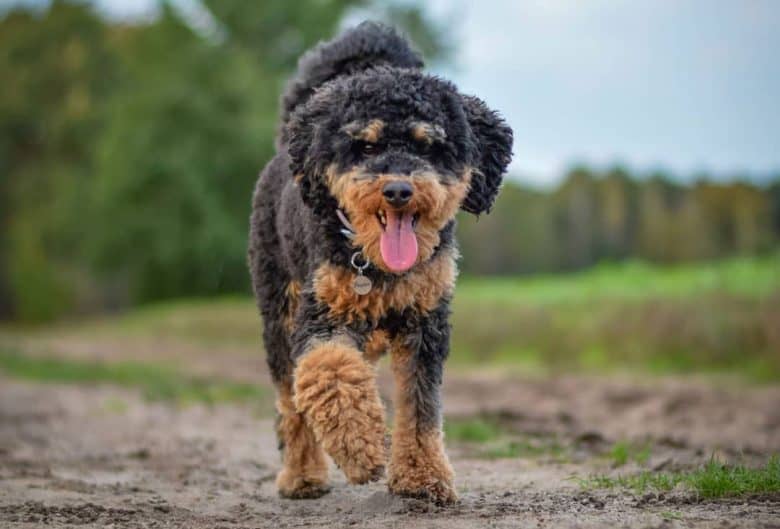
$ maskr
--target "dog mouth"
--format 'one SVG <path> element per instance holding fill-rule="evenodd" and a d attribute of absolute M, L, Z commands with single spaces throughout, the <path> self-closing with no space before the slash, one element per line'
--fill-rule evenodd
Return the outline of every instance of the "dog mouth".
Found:
<path fill-rule="evenodd" d="M 380 240 L 380 251 L 386 266 L 392 271 L 398 273 L 405 272 L 416 263 L 419 251 L 415 230 L 420 216 L 418 212 L 388 209 L 377 211 L 376 217 L 382 228 L 382 234 Z"/>

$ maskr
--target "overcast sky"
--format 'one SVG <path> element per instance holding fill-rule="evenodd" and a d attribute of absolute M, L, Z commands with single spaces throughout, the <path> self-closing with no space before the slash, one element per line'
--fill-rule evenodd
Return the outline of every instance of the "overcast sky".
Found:
<path fill-rule="evenodd" d="M 684 176 L 703 169 L 723 174 L 744 170 L 762 174 L 780 170 L 780 1 L 772 0 L 570 0 L 494 0 L 487 2 L 462 2 L 457 18 L 460 29 L 460 71 L 452 74 L 463 90 L 477 94 L 503 112 L 515 130 L 515 170 L 532 179 L 543 182 L 556 177 L 564 167 L 578 160 L 601 164 L 619 161 L 641 170 L 666 167 Z M 452 2 L 436 0 L 436 10 L 445 13 Z"/>
<path fill-rule="evenodd" d="M 502 112 L 516 132 L 514 172 L 528 180 L 543 184 L 554 181 L 567 166 L 578 161 L 602 165 L 619 162 L 641 171 L 664 167 L 685 177 L 700 170 L 726 175 L 746 170 L 760 177 L 780 169 L 780 0 L 427 0 L 432 12 L 443 20 L 453 19 L 451 26 L 458 45 L 457 67 L 443 72 L 467 92 L 474 93 Z M 98 4 L 114 15 L 136 15 L 149 11 L 155 0 L 98 0 Z"/>

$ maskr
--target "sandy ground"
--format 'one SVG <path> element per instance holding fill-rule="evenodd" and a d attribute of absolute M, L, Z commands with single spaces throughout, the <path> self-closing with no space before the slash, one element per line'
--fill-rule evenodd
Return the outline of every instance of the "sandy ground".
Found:
<path fill-rule="evenodd" d="M 539 455 L 494 460 L 482 458 L 466 445 L 452 444 L 449 449 L 456 472 L 461 501 L 449 508 L 388 495 L 382 483 L 358 487 L 347 485 L 337 469 L 330 469 L 334 487 L 330 494 L 319 500 L 282 500 L 277 497 L 273 481 L 279 465 L 271 418 L 242 405 L 184 406 L 146 401 L 136 392 L 112 387 L 41 385 L 0 378 L 0 527 L 180 527 L 185 528 L 334 527 L 556 527 L 780 527 L 780 496 L 704 502 L 688 492 L 637 495 L 619 490 L 583 490 L 575 476 L 632 471 L 632 464 L 615 471 L 601 454 L 619 438 L 653 443 L 648 467 L 656 469 L 688 468 L 712 456 L 761 461 L 768 453 L 780 451 L 780 387 L 749 388 L 713 382 L 667 379 L 640 382 L 622 377 L 596 378 L 583 377 L 533 378 L 504 375 L 454 373 L 447 377 L 444 402 L 448 417 L 492 416 L 519 435 L 553 439 L 568 447 L 566 458 Z M 218 361 L 224 374 L 243 372 L 257 361 L 238 354 L 233 369 L 224 357 Z M 261 361 L 256 364 L 258 381 L 264 378 Z"/>

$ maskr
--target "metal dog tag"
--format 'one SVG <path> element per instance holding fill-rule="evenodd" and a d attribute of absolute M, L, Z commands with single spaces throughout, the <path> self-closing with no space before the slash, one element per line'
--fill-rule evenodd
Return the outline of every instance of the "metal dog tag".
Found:
<path fill-rule="evenodd" d="M 372 286 L 372 281 L 367 277 L 361 274 L 355 277 L 352 285 L 355 292 L 359 295 L 364 295 L 368 294 L 371 290 Z"/>
<path fill-rule="evenodd" d="M 370 293 L 372 286 L 372 281 L 367 277 L 363 275 L 363 271 L 371 265 L 368 259 L 363 256 L 361 251 L 356 251 L 352 256 L 350 261 L 352 266 L 357 272 L 357 276 L 353 279 L 352 286 L 354 291 L 359 295 L 364 295 Z M 357 261 L 359 258 L 363 260 L 363 264 L 359 265 Z"/>

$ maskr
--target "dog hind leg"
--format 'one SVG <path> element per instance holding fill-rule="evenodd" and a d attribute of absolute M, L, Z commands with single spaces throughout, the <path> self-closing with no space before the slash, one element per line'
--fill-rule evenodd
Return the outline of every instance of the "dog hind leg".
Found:
<path fill-rule="evenodd" d="M 269 368 L 277 391 L 277 437 L 281 452 L 283 467 L 277 476 L 276 482 L 279 494 L 283 497 L 297 499 L 320 497 L 328 492 L 328 468 L 324 453 L 302 415 L 297 412 L 293 403 L 292 372 L 289 336 L 292 326 L 292 318 L 297 306 L 297 289 L 293 281 L 267 281 L 264 291 L 268 294 L 261 298 L 262 303 L 264 330 L 263 334 Z"/>
<path fill-rule="evenodd" d="M 314 434 L 305 421 L 303 415 L 297 412 L 293 403 L 291 382 L 287 378 L 277 386 L 278 393 L 277 408 L 278 413 L 277 434 L 282 452 L 283 469 L 278 474 L 276 482 L 279 493 L 282 497 L 295 499 L 314 498 L 320 497 L 329 491 L 327 462 L 322 448 L 315 438 Z"/>

